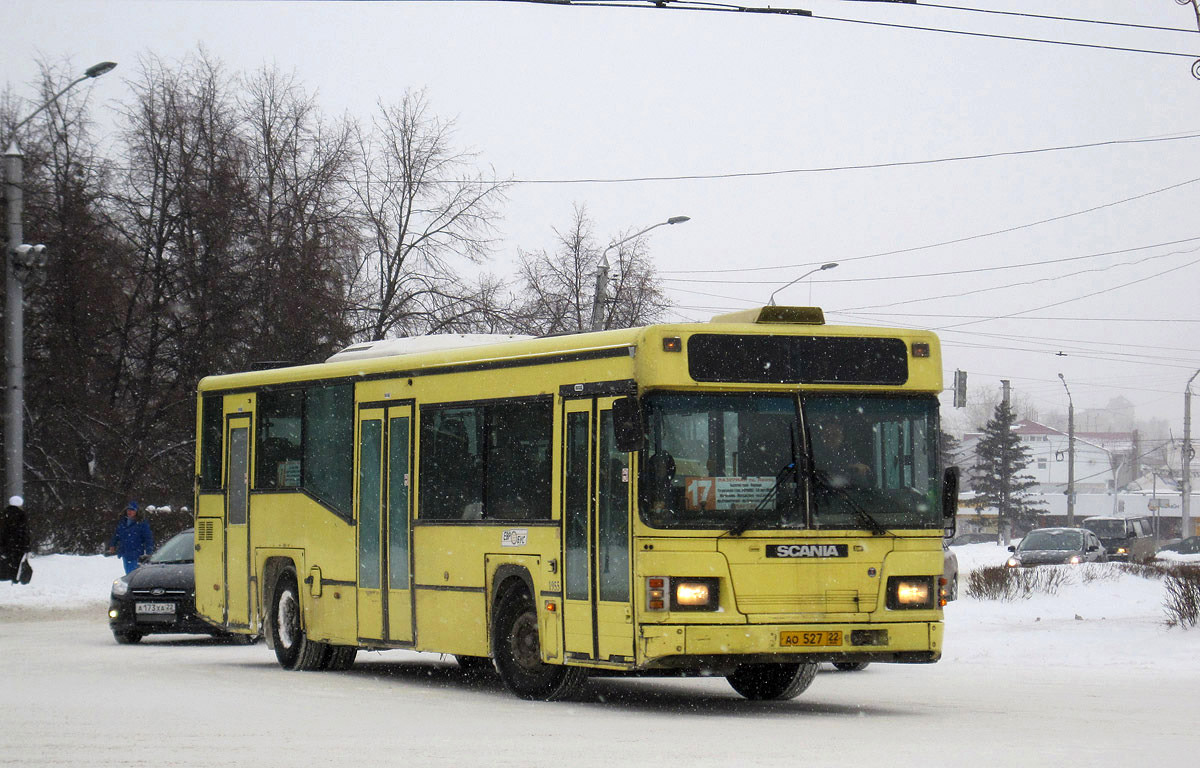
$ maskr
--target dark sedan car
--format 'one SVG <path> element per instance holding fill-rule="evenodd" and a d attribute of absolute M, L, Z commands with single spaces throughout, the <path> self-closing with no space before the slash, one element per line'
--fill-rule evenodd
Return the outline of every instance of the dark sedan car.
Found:
<path fill-rule="evenodd" d="M 137 643 L 148 633 L 185 633 L 232 637 L 199 619 L 195 612 L 194 587 L 194 536 L 191 528 L 171 538 L 151 556 L 147 562 L 132 572 L 114 581 L 111 594 L 109 616 L 110 627 L 117 642 L 123 644 Z"/>
<path fill-rule="evenodd" d="M 1079 528 L 1044 528 L 1033 530 L 1026 534 L 1017 546 L 1010 546 L 1008 551 L 1012 552 L 1005 565 L 1013 567 L 1059 564 L 1077 564 L 1087 562 L 1107 562 L 1106 552 L 1098 537 L 1090 530 Z"/>
<path fill-rule="evenodd" d="M 1159 552 L 1174 552 L 1180 554 L 1200 554 L 1200 536 L 1192 536 L 1164 546 L 1159 549 Z"/>

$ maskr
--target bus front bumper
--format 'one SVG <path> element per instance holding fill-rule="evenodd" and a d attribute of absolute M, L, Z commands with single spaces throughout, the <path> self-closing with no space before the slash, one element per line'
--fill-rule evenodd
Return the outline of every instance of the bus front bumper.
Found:
<path fill-rule="evenodd" d="M 641 625 L 639 633 L 639 666 L 650 668 L 679 668 L 748 663 L 846 661 L 909 663 L 935 663 L 942 655 L 943 622 L 938 621 L 919 622 L 856 624 L 770 625 Z"/>

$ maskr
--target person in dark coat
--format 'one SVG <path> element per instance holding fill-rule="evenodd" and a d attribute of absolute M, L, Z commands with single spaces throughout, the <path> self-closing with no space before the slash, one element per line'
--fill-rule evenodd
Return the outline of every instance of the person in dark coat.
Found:
<path fill-rule="evenodd" d="M 13 581 L 18 584 L 20 565 L 28 550 L 30 542 L 27 515 L 22 497 L 13 495 L 9 500 L 0 519 L 0 579 Z"/>
<path fill-rule="evenodd" d="M 154 552 L 155 548 L 153 536 L 148 523 L 139 517 L 139 508 L 136 501 L 130 501 L 109 543 L 108 553 L 121 556 L 127 574 L 139 567 L 139 558 L 143 555 L 148 555 Z"/>

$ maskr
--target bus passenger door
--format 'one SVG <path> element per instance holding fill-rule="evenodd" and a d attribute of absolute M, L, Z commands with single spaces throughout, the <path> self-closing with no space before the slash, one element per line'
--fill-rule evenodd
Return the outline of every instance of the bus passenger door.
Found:
<path fill-rule="evenodd" d="M 359 639 L 409 643 L 413 639 L 409 549 L 411 405 L 360 409 L 357 426 L 358 444 L 356 496 L 358 553 L 357 591 L 358 635 Z"/>
<path fill-rule="evenodd" d="M 250 585 L 249 581 L 250 565 L 248 522 L 251 418 L 247 417 L 229 418 L 227 439 L 228 453 L 225 529 L 225 622 L 231 627 L 249 627 Z"/>
<path fill-rule="evenodd" d="M 592 494 L 591 479 L 591 425 L 593 400 L 567 400 L 564 417 L 564 452 L 562 486 L 563 492 L 563 548 L 564 594 L 563 598 L 564 648 L 567 658 L 595 658 L 590 552 L 592 546 L 590 516 Z"/>
<path fill-rule="evenodd" d="M 411 405 L 388 408 L 386 492 L 385 507 L 386 511 L 383 541 L 387 542 L 385 558 L 388 588 L 385 610 L 389 640 L 395 642 L 412 642 L 414 638 L 413 627 L 413 597 L 411 589 L 410 532 L 411 508 Z"/>
<path fill-rule="evenodd" d="M 630 663 L 634 660 L 631 592 L 630 525 L 631 497 L 629 455 L 616 450 L 611 407 L 614 397 L 567 401 L 564 423 L 563 502 L 564 534 L 564 637 L 567 656 L 609 662 Z"/>
<path fill-rule="evenodd" d="M 358 444 L 356 493 L 357 569 L 357 604 L 358 638 L 383 640 L 385 602 L 381 582 L 383 563 L 383 550 L 381 544 L 383 532 L 382 491 L 384 484 L 383 444 L 384 426 L 384 410 L 380 408 L 360 409 L 357 424 Z"/>

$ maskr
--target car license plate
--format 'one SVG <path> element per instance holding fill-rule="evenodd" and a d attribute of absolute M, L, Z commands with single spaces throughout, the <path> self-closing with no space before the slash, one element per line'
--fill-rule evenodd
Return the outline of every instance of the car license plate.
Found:
<path fill-rule="evenodd" d="M 176 609 L 175 604 L 167 602 L 137 602 L 135 608 L 136 613 L 141 614 L 174 614 Z"/>
<path fill-rule="evenodd" d="M 780 632 L 780 645 L 785 647 L 841 646 L 843 642 L 843 633 L 839 631 L 811 631 L 807 632 Z"/>

